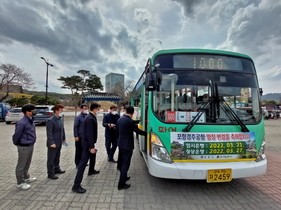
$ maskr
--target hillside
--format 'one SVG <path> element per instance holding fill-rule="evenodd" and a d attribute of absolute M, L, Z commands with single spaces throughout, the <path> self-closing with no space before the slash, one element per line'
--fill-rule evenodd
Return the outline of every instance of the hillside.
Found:
<path fill-rule="evenodd" d="M 65 105 L 67 105 L 70 103 L 68 102 L 71 98 L 71 94 L 63 94 L 51 92 L 48 92 L 48 96 L 59 100 Z M 97 102 L 101 105 L 101 109 L 109 109 L 110 106 L 114 104 L 116 105 L 118 104 L 108 101 L 99 101 Z M 43 91 L 33 91 L 23 90 L 24 94 L 35 95 L 37 95 L 45 97 L 45 94 L 47 94 Z"/>
<path fill-rule="evenodd" d="M 63 94 L 51 92 L 48 92 L 48 96 L 56 99 L 64 101 L 66 100 L 70 100 L 71 96 L 71 94 Z M 24 94 L 35 95 L 37 95 L 45 97 L 46 92 L 44 91 L 33 91 L 23 90 Z"/>
<path fill-rule="evenodd" d="M 277 102 L 277 103 L 281 103 L 281 93 L 270 93 L 265 95 L 264 95 L 261 97 L 262 101 L 266 101 L 264 100 L 268 101 L 272 101 L 273 100 Z"/>

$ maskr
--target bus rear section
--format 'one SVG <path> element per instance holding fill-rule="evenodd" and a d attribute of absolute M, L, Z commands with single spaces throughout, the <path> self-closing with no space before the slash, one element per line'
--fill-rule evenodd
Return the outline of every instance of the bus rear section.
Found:
<path fill-rule="evenodd" d="M 223 51 L 209 50 L 167 50 L 157 52 L 148 62 L 144 73 L 135 88 L 134 105 L 139 107 L 142 120 L 140 126 L 149 132 L 148 137 L 139 137 L 139 144 L 151 175 L 162 178 L 207 180 L 209 182 L 219 182 L 230 181 L 234 178 L 252 177 L 266 173 L 267 163 L 265 154 L 264 125 L 261 108 L 258 81 L 252 59 L 248 56 L 241 54 Z"/>

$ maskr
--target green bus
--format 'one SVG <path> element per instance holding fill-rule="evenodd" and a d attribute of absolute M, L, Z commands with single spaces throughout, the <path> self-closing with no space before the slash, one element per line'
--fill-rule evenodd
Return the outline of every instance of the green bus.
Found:
<path fill-rule="evenodd" d="M 140 149 L 148 168 L 149 173 L 156 177 L 178 179 L 206 180 L 208 182 L 226 182 L 236 178 L 252 177 L 266 173 L 267 165 L 267 160 L 264 152 L 265 148 L 265 142 L 264 121 L 261 108 L 261 95 L 262 91 L 259 87 L 258 80 L 253 60 L 247 55 L 227 51 L 200 49 L 173 49 L 158 51 L 148 60 L 144 70 L 132 93 L 131 103 L 136 109 L 136 115 L 140 120 L 139 127 L 148 132 L 148 136 L 141 136 L 137 137 Z"/>

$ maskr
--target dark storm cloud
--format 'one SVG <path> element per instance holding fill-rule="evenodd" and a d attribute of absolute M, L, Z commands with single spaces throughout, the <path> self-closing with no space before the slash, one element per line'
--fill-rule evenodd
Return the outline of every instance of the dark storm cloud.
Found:
<path fill-rule="evenodd" d="M 67 7 L 67 5 L 66 0 L 54 0 L 54 3 L 57 4 L 58 3 L 62 8 L 66 9 Z"/>
<path fill-rule="evenodd" d="M 51 32 L 47 29 L 45 31 L 43 24 L 45 21 L 39 16 L 37 12 L 36 12 L 31 9 L 16 4 L 6 5 L 1 4 L 0 21 L 0 34 L 8 39 L 20 41 L 25 42 L 30 42 L 31 39 L 38 43 L 39 42 L 38 37 L 42 36 Z M 37 35 L 34 37 L 35 31 Z M 13 15 L 12 19 L 10 15 Z"/>
<path fill-rule="evenodd" d="M 100 30 L 103 26 L 100 13 L 97 9 L 90 12 L 85 12 L 86 8 L 76 7 L 72 5 L 66 5 L 66 2 L 60 0 L 62 7 L 67 8 L 67 12 L 62 12 L 54 7 L 46 6 L 43 4 L 37 4 L 36 8 L 18 4 L 18 1 L 14 4 L 9 3 L 9 2 L 1 4 L 0 22 L 0 35 L 4 38 L 21 42 L 33 45 L 37 47 L 44 48 L 57 55 L 62 60 L 66 62 L 78 62 L 81 60 L 88 60 L 92 59 L 96 62 L 102 62 L 102 57 L 100 54 L 100 48 L 107 52 L 115 52 L 112 48 L 112 43 L 113 39 L 112 34 L 108 33 L 101 34 Z M 43 10 L 47 12 L 43 15 L 41 15 Z M 13 18 L 9 15 L 13 13 Z"/>
<path fill-rule="evenodd" d="M 134 58 L 137 58 L 138 56 L 138 50 L 139 42 L 138 38 L 131 35 L 129 35 L 128 30 L 126 28 L 122 28 L 120 32 L 118 34 L 116 38 L 119 43 L 123 48 L 130 49 L 131 52 Z"/>
<path fill-rule="evenodd" d="M 232 25 L 228 31 L 228 37 L 224 45 L 227 49 L 231 44 L 235 46 L 244 52 L 252 56 L 257 57 L 261 56 L 260 62 L 265 63 L 269 61 L 274 57 L 269 54 L 280 52 L 281 34 L 281 3 L 277 4 L 271 0 L 272 6 L 269 0 L 265 6 L 265 4 L 261 4 L 257 6 L 253 5 L 249 5 L 248 7 L 238 10 L 233 18 Z"/>
<path fill-rule="evenodd" d="M 183 6 L 185 13 L 185 15 L 188 16 L 192 16 L 196 5 L 201 4 L 199 3 L 203 1 L 201 0 L 171 0 L 179 3 Z"/>

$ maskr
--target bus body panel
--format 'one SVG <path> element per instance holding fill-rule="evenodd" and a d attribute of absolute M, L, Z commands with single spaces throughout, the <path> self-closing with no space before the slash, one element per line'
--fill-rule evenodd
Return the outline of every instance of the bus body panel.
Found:
<path fill-rule="evenodd" d="M 139 148 L 144 158 L 148 168 L 149 173 L 153 176 L 161 178 L 181 179 L 202 180 L 207 180 L 209 170 L 231 169 L 231 174 L 233 179 L 251 177 L 265 174 L 267 169 L 267 160 L 264 154 L 264 159 L 258 162 L 254 160 L 259 154 L 261 148 L 264 143 L 265 132 L 264 127 L 264 119 L 258 117 L 260 113 L 260 96 L 258 92 L 258 82 L 254 65 L 251 72 L 240 72 L 246 78 L 254 78 L 250 84 L 249 80 L 244 79 L 240 86 L 235 83 L 226 83 L 232 78 L 234 82 L 232 75 L 223 73 L 229 71 L 229 69 L 222 69 L 217 81 L 221 88 L 233 87 L 234 92 L 222 92 L 222 95 L 240 98 L 234 100 L 238 105 L 234 106 L 246 110 L 250 110 L 249 113 L 256 113 L 255 120 L 249 121 L 247 123 L 245 127 L 254 134 L 256 146 L 252 147 L 254 155 L 236 156 L 240 159 L 219 159 L 205 160 L 199 157 L 193 157 L 175 156 L 171 151 L 176 147 L 172 147 L 171 137 L 176 138 L 170 133 L 175 132 L 183 133 L 183 129 L 187 127 L 189 122 L 167 120 L 169 115 L 159 114 L 159 112 L 172 112 L 176 111 L 183 112 L 196 112 L 196 110 L 177 108 L 175 110 L 175 103 L 183 103 L 175 100 L 176 91 L 175 87 L 181 91 L 185 84 L 187 87 L 196 86 L 210 86 L 199 80 L 192 80 L 192 73 L 189 78 L 181 74 L 185 70 L 183 66 L 177 67 L 170 66 L 165 68 L 165 61 L 163 61 L 164 66 L 161 70 L 161 62 L 159 71 L 163 72 L 167 71 L 166 81 L 171 81 L 171 86 L 170 84 L 163 89 L 159 88 L 155 91 L 146 91 L 144 85 L 146 71 L 150 70 L 146 66 L 144 71 L 135 88 L 137 92 L 137 104 L 131 104 L 135 106 L 140 106 L 142 120 L 139 125 L 139 128 L 148 131 L 147 137 L 141 136 L 138 137 Z M 216 50 L 194 49 L 175 49 L 171 50 L 162 50 L 157 52 L 152 56 L 151 65 L 157 64 L 157 56 L 179 54 L 210 54 L 234 57 L 244 59 L 250 62 L 254 62 L 248 55 L 232 52 Z M 201 123 L 196 123 L 187 133 L 218 133 L 243 133 L 241 123 L 224 123 L 212 124 L 206 120 Z M 153 134 L 159 138 L 163 146 L 172 159 L 172 163 L 168 163 L 157 160 L 151 157 L 151 145 L 150 138 Z M 238 107 L 242 99 L 242 89 L 247 97 L 247 88 L 251 89 L 251 106 L 247 105 Z M 184 78 L 178 84 L 174 81 L 179 78 Z M 194 69 L 200 75 L 205 67 L 200 70 Z M 238 70 L 233 73 L 234 76 L 240 74 Z M 247 117 L 242 114 L 243 120 L 247 121 Z M 195 104 L 196 100 L 192 99 L 193 102 L 187 102 Z M 156 95 L 157 90 L 162 97 Z M 157 101 L 160 105 L 156 108 Z M 179 77 L 173 77 L 178 73 Z M 239 89 L 237 94 L 235 87 Z M 198 91 L 193 93 L 200 95 Z M 181 69 L 177 73 L 177 68 Z M 197 65 L 197 59 L 194 66 Z M 191 72 L 190 68 L 187 72 Z M 185 93 L 188 93 L 186 88 Z M 232 105 L 230 100 L 229 105 Z M 200 82 L 198 83 L 192 81 Z"/>
<path fill-rule="evenodd" d="M 213 169 L 227 169 L 232 168 L 232 178 L 243 178 L 256 176 L 265 174 L 267 167 L 267 161 L 266 159 L 262 161 L 258 162 L 254 161 L 232 162 L 221 162 L 217 163 L 209 162 L 205 163 L 197 162 L 176 162 L 169 164 L 155 160 L 148 155 L 147 161 L 149 173 L 153 176 L 161 178 L 182 179 L 201 180 L 206 180 L 207 176 L 208 170 Z"/>

